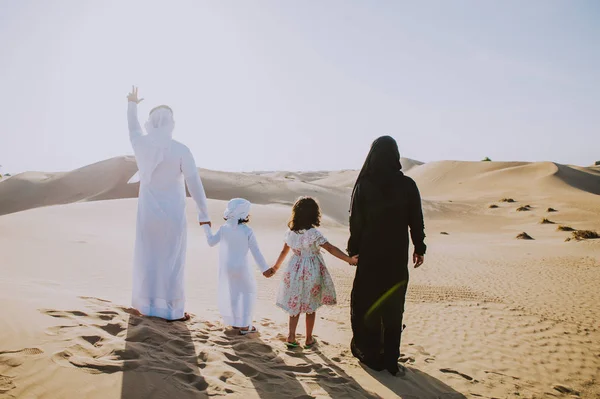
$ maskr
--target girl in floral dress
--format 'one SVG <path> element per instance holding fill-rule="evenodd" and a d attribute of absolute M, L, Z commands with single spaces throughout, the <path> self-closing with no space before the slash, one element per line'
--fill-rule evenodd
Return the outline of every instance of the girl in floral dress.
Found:
<path fill-rule="evenodd" d="M 316 342 L 312 334 L 316 317 L 316 310 L 323 305 L 333 305 L 337 303 L 334 285 L 321 254 L 321 248 L 325 249 L 334 256 L 355 266 L 358 261 L 358 256 L 350 257 L 333 245 L 315 228 L 320 226 L 321 213 L 318 204 L 312 197 L 301 197 L 293 206 L 291 219 L 288 224 L 289 230 L 286 234 L 282 251 L 275 265 L 264 275 L 273 274 L 278 270 L 291 249 L 293 254 L 284 272 L 277 298 L 277 305 L 289 314 L 289 333 L 286 343 L 288 347 L 294 348 L 299 346 L 295 336 L 298 322 L 301 313 L 306 313 L 306 337 L 305 348 L 311 348 Z"/>

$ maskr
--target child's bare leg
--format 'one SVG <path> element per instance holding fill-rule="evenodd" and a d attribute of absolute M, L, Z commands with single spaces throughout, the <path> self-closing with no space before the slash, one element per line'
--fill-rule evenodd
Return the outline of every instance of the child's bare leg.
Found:
<path fill-rule="evenodd" d="M 316 312 L 312 312 L 314 313 L 307 313 L 306 316 L 306 343 L 307 345 L 312 344 L 314 340 L 312 335 L 315 323 L 316 317 Z"/>
<path fill-rule="evenodd" d="M 287 341 L 288 342 L 292 343 L 296 341 L 296 331 L 299 320 L 300 315 L 295 315 L 297 316 L 290 316 L 289 319 L 289 333 Z"/>

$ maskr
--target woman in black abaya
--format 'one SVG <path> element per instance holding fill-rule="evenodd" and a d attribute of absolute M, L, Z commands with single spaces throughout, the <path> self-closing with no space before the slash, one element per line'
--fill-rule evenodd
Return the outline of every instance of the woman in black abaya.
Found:
<path fill-rule="evenodd" d="M 413 262 L 416 268 L 423 263 L 425 251 L 423 215 L 420 194 L 415 182 L 402 173 L 399 153 L 396 141 L 388 135 L 375 140 L 356 182 L 352 195 L 348 252 L 350 256 L 360 255 L 351 296 L 351 317 L 353 336 L 351 346 L 353 355 L 370 368 L 380 371 L 386 369 L 394 375 L 405 372 L 398 365 L 400 343 L 403 326 L 403 314 L 408 278 L 409 230 L 414 245 Z"/>

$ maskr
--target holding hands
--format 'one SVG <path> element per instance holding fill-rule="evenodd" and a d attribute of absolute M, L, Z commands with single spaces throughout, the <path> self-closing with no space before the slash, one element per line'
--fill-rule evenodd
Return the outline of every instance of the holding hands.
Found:
<path fill-rule="evenodd" d="M 276 274 L 276 273 L 279 268 L 280 267 L 274 266 L 264 272 L 263 275 L 267 278 L 269 278 Z M 348 262 L 351 266 L 356 266 L 358 263 L 359 255 L 357 255 L 350 257 L 346 257 Z"/>
<path fill-rule="evenodd" d="M 269 278 L 276 274 L 277 269 L 274 267 L 272 267 L 264 272 L 263 275 L 264 276 L 267 278 Z"/>

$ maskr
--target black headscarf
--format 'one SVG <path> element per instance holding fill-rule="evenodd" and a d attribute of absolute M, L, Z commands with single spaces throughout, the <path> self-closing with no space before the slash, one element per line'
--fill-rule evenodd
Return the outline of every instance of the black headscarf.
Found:
<path fill-rule="evenodd" d="M 386 187 L 398 173 L 402 168 L 399 151 L 396 141 L 391 136 L 382 136 L 375 140 L 372 145 L 369 153 L 359 174 L 353 189 L 351 204 L 354 203 L 357 188 L 360 182 L 366 179 L 379 186 L 385 190 Z"/>

